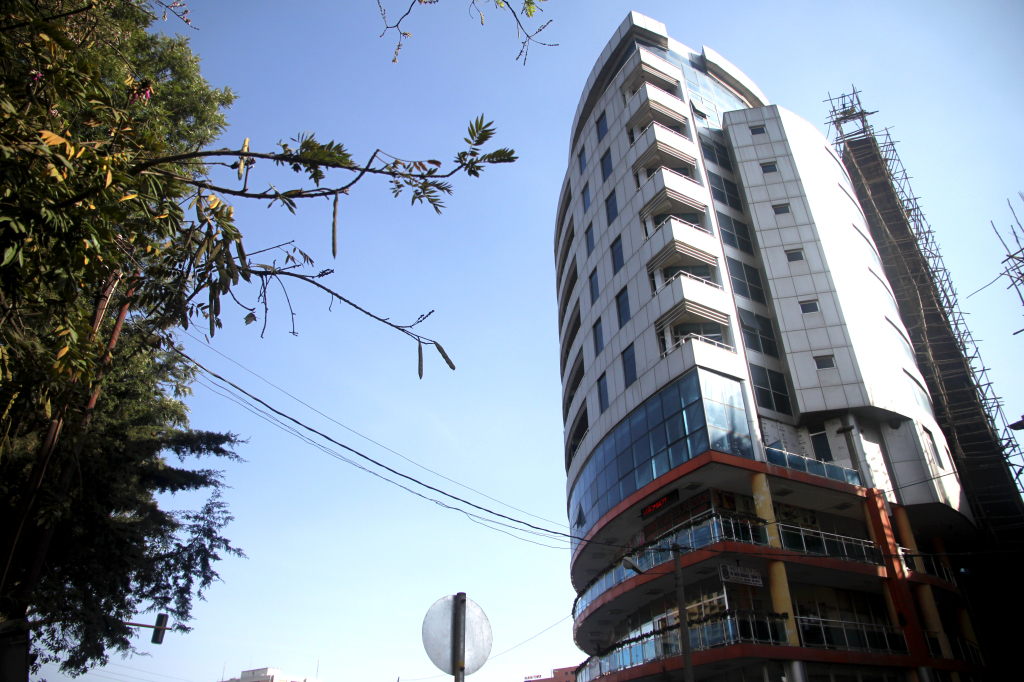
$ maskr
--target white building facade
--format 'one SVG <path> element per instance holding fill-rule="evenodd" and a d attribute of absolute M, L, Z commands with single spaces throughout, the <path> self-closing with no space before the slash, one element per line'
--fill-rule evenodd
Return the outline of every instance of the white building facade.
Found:
<path fill-rule="evenodd" d="M 569 523 L 576 538 L 571 560 L 576 642 L 591 658 L 579 669 L 578 682 L 613 674 L 616 681 L 682 673 L 678 618 L 668 547 L 681 544 L 690 638 L 697 679 L 849 679 L 968 679 L 979 664 L 973 632 L 947 566 L 922 551 L 942 552 L 942 534 L 971 532 L 971 517 L 879 256 L 846 171 L 827 140 L 810 123 L 769 101 L 748 77 L 708 47 L 696 51 L 671 39 L 662 24 L 632 12 L 607 44 L 587 80 L 571 130 L 569 159 L 556 217 L 554 251 L 557 280 Z M 642 575 L 622 566 L 624 556 L 644 569 Z"/>

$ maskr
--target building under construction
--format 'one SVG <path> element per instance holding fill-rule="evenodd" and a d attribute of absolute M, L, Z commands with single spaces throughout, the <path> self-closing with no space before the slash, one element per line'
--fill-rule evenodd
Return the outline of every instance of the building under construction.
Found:
<path fill-rule="evenodd" d="M 952 451 L 957 474 L 984 539 L 960 543 L 948 549 L 953 563 L 961 568 L 961 587 L 967 589 L 990 657 L 1013 651 L 1016 638 L 1013 628 L 1007 629 L 1006 613 L 1018 610 L 1019 590 L 1006 588 L 1006 567 L 1016 567 L 1024 541 L 1024 504 L 1022 500 L 1024 464 L 1021 448 L 1013 436 L 959 305 L 949 272 L 944 266 L 935 237 L 910 187 L 907 173 L 887 129 L 875 130 L 860 99 L 857 89 L 829 99 L 833 143 L 850 175 L 897 301 L 901 318 L 910 335 L 918 364 L 932 398 L 936 418 Z"/>

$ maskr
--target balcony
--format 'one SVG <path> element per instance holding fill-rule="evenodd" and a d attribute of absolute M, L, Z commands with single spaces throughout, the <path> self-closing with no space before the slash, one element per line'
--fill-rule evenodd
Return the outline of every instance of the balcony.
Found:
<path fill-rule="evenodd" d="M 784 622 L 779 616 L 762 612 L 736 612 L 719 613 L 714 621 L 688 627 L 692 652 L 741 643 L 776 645 L 788 645 Z M 680 655 L 681 647 L 679 626 L 675 625 L 622 642 L 604 654 L 590 657 L 576 670 L 576 682 L 591 682 L 599 677 L 654 661 Z"/>
<path fill-rule="evenodd" d="M 672 560 L 671 548 L 675 543 L 689 551 L 699 549 L 726 540 L 767 546 L 768 542 L 765 526 L 749 520 L 716 514 L 700 523 L 671 533 L 628 556 L 645 571 Z M 618 564 L 596 577 L 578 596 L 573 607 L 573 617 L 577 618 L 593 601 L 613 587 L 636 575 L 634 571 Z"/>
<path fill-rule="evenodd" d="M 904 570 L 922 572 L 947 581 L 951 583 L 956 584 L 955 574 L 953 570 L 936 557 L 932 555 L 918 553 L 916 554 L 904 547 L 900 547 L 900 557 Z"/>
<path fill-rule="evenodd" d="M 984 666 L 984 660 L 980 649 L 977 644 L 961 638 L 955 637 L 951 638 L 941 633 L 926 631 L 925 636 L 929 654 L 933 658 L 941 659 L 950 657 L 943 653 L 943 640 L 948 644 L 952 659 L 964 661 L 979 666 Z"/>
<path fill-rule="evenodd" d="M 882 551 L 871 541 L 822 532 L 800 527 L 782 524 L 777 525 L 783 548 L 803 553 L 823 555 L 841 559 L 883 565 Z"/>
<path fill-rule="evenodd" d="M 777 448 L 766 447 L 767 462 L 771 464 L 857 486 L 862 486 L 860 475 L 856 470 L 790 453 Z"/>
<path fill-rule="evenodd" d="M 887 626 L 853 622 L 826 620 L 809 617 L 796 617 L 796 621 L 802 644 L 807 647 L 898 654 L 909 654 L 905 637 L 901 629 Z"/>
<path fill-rule="evenodd" d="M 699 231 L 707 235 L 713 235 L 712 229 L 696 224 L 692 223 L 670 215 L 670 216 L 661 221 L 651 229 L 645 237 L 645 242 L 648 241 L 665 226 L 669 224 L 682 227 L 684 232 L 687 228 Z"/>

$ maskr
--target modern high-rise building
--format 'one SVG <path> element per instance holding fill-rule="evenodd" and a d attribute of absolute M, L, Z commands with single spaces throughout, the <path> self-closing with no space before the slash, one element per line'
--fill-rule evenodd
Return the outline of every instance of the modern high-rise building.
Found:
<path fill-rule="evenodd" d="M 746 75 L 708 46 L 696 51 L 669 38 L 664 25 L 632 12 L 608 42 L 587 80 L 572 124 L 568 165 L 556 214 L 554 237 L 569 521 L 574 537 L 571 559 L 575 643 L 590 657 L 577 669 L 576 682 L 683 679 L 688 658 L 696 680 L 969 682 L 986 672 L 967 601 L 949 557 L 948 544 L 967 544 L 980 526 L 958 471 L 959 443 L 952 452 L 929 390 L 935 368 L 919 369 L 917 339 L 907 327 L 853 180 L 840 156 L 812 124 L 770 101 Z M 680 598 L 686 603 L 686 628 L 679 627 Z"/>

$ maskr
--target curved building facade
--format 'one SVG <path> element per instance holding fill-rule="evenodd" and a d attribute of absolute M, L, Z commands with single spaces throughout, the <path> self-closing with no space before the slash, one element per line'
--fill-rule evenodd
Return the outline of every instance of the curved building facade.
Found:
<path fill-rule="evenodd" d="M 589 657 L 576 672 L 577 682 L 683 679 L 686 636 L 696 680 L 968 680 L 982 672 L 982 661 L 966 605 L 943 554 L 945 540 L 972 532 L 973 522 L 879 256 L 847 173 L 827 140 L 810 123 L 769 101 L 748 77 L 708 47 L 696 51 L 671 39 L 662 24 L 632 12 L 605 47 L 584 88 L 572 127 L 567 169 L 556 215 L 554 249 L 557 282 L 568 517 L 574 537 L 569 574 L 578 595 L 573 608 L 575 642 Z M 687 627 L 680 627 L 680 593 L 686 605 Z M 672 567 L 678 553 L 681 583 Z"/>

